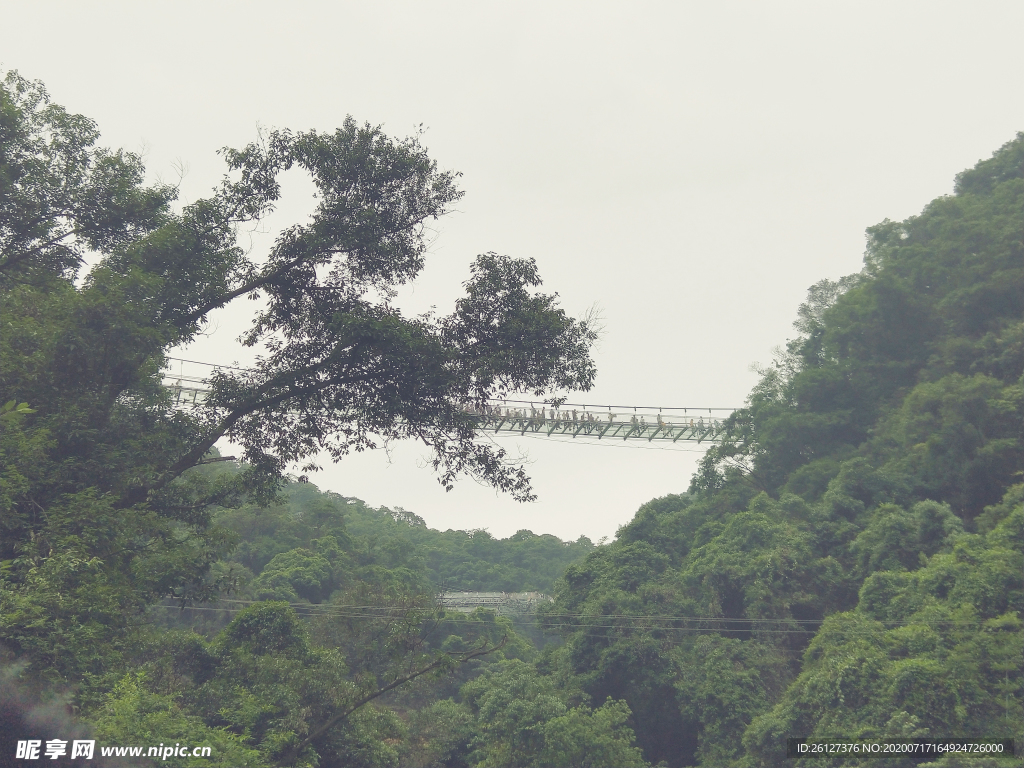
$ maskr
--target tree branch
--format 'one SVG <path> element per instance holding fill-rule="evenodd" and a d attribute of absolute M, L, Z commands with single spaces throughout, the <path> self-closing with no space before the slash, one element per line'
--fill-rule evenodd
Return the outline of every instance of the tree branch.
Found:
<path fill-rule="evenodd" d="M 38 244 L 17 254 L 9 253 L 6 249 L 0 253 L 3 257 L 0 261 L 0 271 L 7 269 L 20 263 L 28 259 L 37 254 L 46 248 L 57 244 L 69 236 L 80 234 L 80 230 L 76 228 L 72 228 L 49 240 Z"/>
<path fill-rule="evenodd" d="M 230 461 L 234 461 L 238 457 L 232 456 L 226 456 L 224 457 L 213 457 L 199 461 L 195 466 L 201 466 L 215 463 L 219 462 Z"/>
<path fill-rule="evenodd" d="M 346 709 L 335 714 L 288 752 L 282 760 L 287 764 L 294 762 L 302 751 L 311 743 L 361 707 L 373 700 L 419 677 L 445 665 L 451 657 L 443 656 L 436 659 L 430 664 L 410 674 L 400 678 L 370 694 L 358 700 Z M 454 663 L 461 664 L 475 658 L 491 654 L 504 646 L 508 640 L 505 634 L 500 642 L 490 648 L 484 647 L 458 655 Z"/>
<path fill-rule="evenodd" d="M 276 396 L 251 402 L 232 411 L 211 431 L 168 469 L 161 473 L 153 484 L 134 489 L 125 499 L 128 506 L 144 501 L 149 494 L 163 488 L 190 468 L 212 462 L 203 458 L 221 437 L 233 426 L 244 417 L 263 409 L 270 408 L 298 395 L 314 395 L 319 391 L 331 385 L 354 383 L 357 379 L 352 378 L 330 380 L 310 389 L 290 388 Z M 253 395 L 258 396 L 261 392 L 282 384 L 278 381 L 268 381 L 253 391 Z M 312 366 L 298 373 L 307 374 L 316 372 L 323 366 Z"/>
<path fill-rule="evenodd" d="M 325 248 L 314 253 L 297 257 L 266 273 L 262 274 L 248 282 L 199 308 L 186 318 L 186 322 L 196 322 L 209 312 L 221 307 L 242 295 L 262 287 L 272 279 L 305 262 L 327 254 L 336 255 L 345 252 L 341 249 L 331 248 Z M 423 224 L 426 219 L 437 216 L 437 214 L 426 212 L 400 225 L 377 235 L 379 239 L 391 236 Z"/>
<path fill-rule="evenodd" d="M 183 321 L 189 323 L 198 321 L 206 314 L 229 303 L 239 296 L 246 294 L 261 287 L 271 280 L 303 262 L 306 257 L 299 257 L 283 264 L 271 271 L 263 274 L 211 301 L 194 311 Z"/>

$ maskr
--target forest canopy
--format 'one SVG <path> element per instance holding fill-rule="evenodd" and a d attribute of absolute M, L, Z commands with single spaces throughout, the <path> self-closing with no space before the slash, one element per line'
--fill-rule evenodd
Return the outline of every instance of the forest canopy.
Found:
<path fill-rule="evenodd" d="M 223 150 L 228 175 L 210 197 L 176 210 L 173 187 L 147 184 L 139 156 L 99 148 L 96 124 L 50 103 L 43 87 L 9 72 L 0 88 L 0 580 L 0 706 L 3 759 L 14 753 L 14 739 L 85 734 L 103 744 L 184 743 L 210 746 L 211 757 L 171 756 L 166 766 L 522 767 L 527 766 L 784 766 L 787 737 L 860 739 L 1024 736 L 1024 133 L 957 178 L 954 193 L 934 200 L 917 217 L 870 226 L 863 271 L 812 285 L 788 340 L 684 491 L 645 503 L 607 546 L 520 531 L 506 540 L 476 531 L 435 531 L 406 509 L 375 509 L 286 473 L 402 438 L 429 445 L 442 485 L 468 474 L 524 500 L 532 497 L 527 476 L 493 445 L 479 442 L 467 406 L 518 390 L 549 398 L 592 385 L 594 327 L 566 315 L 541 285 L 534 261 L 480 255 L 450 316 L 404 317 L 388 300 L 396 286 L 415 278 L 425 259 L 424 226 L 458 201 L 457 174 L 439 170 L 416 137 L 398 140 L 350 119 L 334 133 L 271 131 L 241 150 Z M 215 308 L 258 296 L 244 343 L 262 350 L 255 367 L 212 375 L 209 396 L 195 408 L 177 408 L 161 378 L 168 351 L 196 337 Z M 279 198 L 279 175 L 291 167 L 309 172 L 320 194 L 311 223 L 283 230 L 265 259 L 238 249 L 236 228 L 267 216 Z M 444 589 L 538 593 L 536 614 L 449 611 L 437 598 Z M 1020 755 L 969 762 L 978 766 L 1021 765 Z M 237 461 L 217 453 L 222 437 L 241 447 Z M 868 761 L 903 768 L 919 760 Z M 948 755 L 938 765 L 969 764 Z"/>
<path fill-rule="evenodd" d="M 0 329 L 0 480 L 0 643 L 33 681 L 70 691 L 77 709 L 94 712 L 108 696 L 168 695 L 144 687 L 144 671 L 129 672 L 150 637 L 146 611 L 161 599 L 202 603 L 236 587 L 237 574 L 217 567 L 238 543 L 233 530 L 216 522 L 219 511 L 278 505 L 289 466 L 314 471 L 319 455 L 335 460 L 400 439 L 415 439 L 430 448 L 439 481 L 447 488 L 465 474 L 524 501 L 533 498 L 528 476 L 499 446 L 478 440 L 465 406 L 519 391 L 541 398 L 590 387 L 596 372 L 589 353 L 596 331 L 558 308 L 556 296 L 543 293 L 536 262 L 488 253 L 478 256 L 450 315 L 406 317 L 391 303 L 396 287 L 414 279 L 424 266 L 427 227 L 460 199 L 456 172 L 439 170 L 417 137 L 394 139 L 349 117 L 334 133 L 270 131 L 242 149 L 222 149 L 227 174 L 210 196 L 176 209 L 176 188 L 147 183 L 139 155 L 99 147 L 96 123 L 51 103 L 43 86 L 9 71 L 0 87 Z M 301 727 L 252 737 L 268 757 L 289 763 L 319 760 L 313 732 L 325 739 L 373 692 L 496 649 L 500 635 L 459 653 L 427 648 L 414 629 L 433 609 L 419 577 L 396 581 L 387 596 L 396 622 L 370 676 L 334 655 L 300 651 L 293 662 L 313 676 L 360 678 L 336 688 Z M 178 408 L 162 379 L 168 352 L 197 338 L 215 311 L 234 303 L 250 310 L 251 326 L 239 341 L 258 353 L 251 367 L 223 369 L 210 377 L 207 396 L 193 408 Z M 281 174 L 294 167 L 308 173 L 316 187 L 316 207 L 307 223 L 282 230 L 267 255 L 249 254 L 238 245 L 239 228 L 261 222 L 279 201 Z M 279 553 L 274 572 L 313 571 L 343 545 L 323 535 L 308 553 Z M 255 609 L 289 638 L 250 646 L 305 648 L 305 629 L 281 605 Z M 236 471 L 211 471 L 224 462 L 214 445 L 224 438 L 242 450 Z M 271 593 L 281 580 L 266 576 Z"/>
<path fill-rule="evenodd" d="M 785 765 L 787 737 L 833 738 L 934 737 L 969 734 L 1021 739 L 1024 635 L 1024 133 L 957 178 L 954 194 L 933 200 L 918 216 L 869 228 L 865 267 L 856 275 L 813 285 L 794 325 L 799 334 L 786 344 L 730 424 L 731 438 L 708 452 L 688 492 L 646 503 L 612 543 L 569 567 L 547 619 L 565 635 L 563 662 L 593 699 L 624 699 L 632 709 L 638 740 L 648 760 L 680 765 Z"/>

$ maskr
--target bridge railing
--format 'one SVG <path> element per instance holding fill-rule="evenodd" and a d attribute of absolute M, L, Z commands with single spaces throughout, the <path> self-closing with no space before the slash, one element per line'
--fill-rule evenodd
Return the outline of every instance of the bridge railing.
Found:
<path fill-rule="evenodd" d="M 608 406 L 606 410 L 600 406 L 567 404 L 556 408 L 549 405 L 519 401 L 503 400 L 480 405 L 464 405 L 462 411 L 476 419 L 479 429 L 498 435 L 509 434 L 570 438 L 640 440 L 666 442 L 715 442 L 723 439 L 725 422 L 734 409 L 720 408 L 669 409 L 623 406 Z M 209 390 L 202 371 L 182 370 L 178 373 L 166 372 L 163 379 L 177 405 L 185 406 L 200 404 Z"/>
<path fill-rule="evenodd" d="M 541 407 L 518 408 L 495 405 L 482 408 L 467 407 L 464 411 L 477 417 L 481 428 L 499 432 L 512 432 L 576 437 L 659 440 L 674 442 L 681 440 L 701 442 L 720 439 L 725 423 L 725 414 L 704 416 L 664 415 L 660 413 L 622 414 L 611 412 L 604 413 L 574 408 L 564 410 Z"/>

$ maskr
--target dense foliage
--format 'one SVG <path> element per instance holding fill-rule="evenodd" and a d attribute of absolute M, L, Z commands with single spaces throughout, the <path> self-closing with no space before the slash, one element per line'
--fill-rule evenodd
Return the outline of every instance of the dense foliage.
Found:
<path fill-rule="evenodd" d="M 413 437 L 433 447 L 442 484 L 468 472 L 526 500 L 529 480 L 499 452 L 478 442 L 464 406 L 517 389 L 543 394 L 591 384 L 593 328 L 566 316 L 539 286 L 534 263 L 481 255 L 451 316 L 404 318 L 389 302 L 394 286 L 417 275 L 424 252 L 423 225 L 459 199 L 455 174 L 438 171 L 416 139 L 397 141 L 350 120 L 334 134 L 274 132 L 242 150 L 224 150 L 230 174 L 211 197 L 174 212 L 172 187 L 145 186 L 138 156 L 98 149 L 95 124 L 49 103 L 41 86 L 9 73 L 0 89 L 0 674 L 0 744 L 7 760 L 12 734 L 92 734 L 105 744 L 205 743 L 213 757 L 171 757 L 165 765 L 466 768 L 786 765 L 786 737 L 869 737 L 1024 736 L 1024 134 L 957 178 L 955 194 L 936 199 L 916 218 L 873 226 L 862 273 L 812 286 L 789 340 L 728 426 L 728 440 L 710 450 L 687 492 L 647 502 L 607 547 L 521 531 L 502 541 L 484 531 L 433 531 L 411 511 L 375 509 L 283 474 L 323 450 L 334 458 L 390 440 Z M 266 299 L 244 341 L 267 350 L 253 370 L 215 374 L 210 396 L 195 409 L 176 408 L 160 379 L 166 351 L 195 337 L 211 311 L 244 296 Z M 309 225 L 286 230 L 262 262 L 236 247 L 235 228 L 266 216 L 278 198 L 278 175 L 293 166 L 308 171 L 318 186 L 320 203 Z M 444 589 L 553 592 L 535 627 L 490 611 L 446 612 L 436 597 Z M 243 448 L 242 462 L 220 456 L 213 445 L 226 436 Z"/>
<path fill-rule="evenodd" d="M 813 286 L 795 324 L 800 335 L 785 346 L 731 424 L 731 441 L 709 452 L 688 493 L 647 503 L 611 544 L 568 569 L 546 621 L 562 628 L 566 642 L 559 661 L 594 699 L 621 698 L 632 707 L 637 735 L 647 759 L 676 765 L 784 765 L 786 736 L 846 738 L 970 734 L 1021 738 L 1024 641 L 1024 377 L 1024 134 L 957 179 L 955 194 L 934 200 L 918 217 L 871 227 L 863 272 Z"/>
<path fill-rule="evenodd" d="M 139 156 L 98 148 L 95 123 L 51 103 L 42 85 L 8 72 L 0 85 L 0 330 L 0 589 L 0 645 L 17 702 L 39 689 L 58 693 L 109 739 L 207 738 L 219 748 L 218 764 L 381 765 L 396 753 L 378 743 L 398 728 L 396 718 L 370 702 L 422 677 L 523 651 L 523 642 L 503 619 L 479 620 L 444 649 L 430 631 L 446 627 L 427 574 L 392 565 L 371 540 L 357 545 L 341 526 L 290 543 L 283 526 L 280 544 L 241 552 L 256 569 L 226 560 L 239 541 L 230 525 L 277 515 L 287 465 L 313 470 L 317 454 L 334 458 L 408 437 L 429 446 L 442 485 L 468 474 L 522 500 L 533 498 L 527 475 L 495 445 L 478 441 L 465 405 L 524 390 L 538 397 L 591 386 L 593 327 L 564 314 L 553 295 L 543 294 L 535 262 L 488 254 L 478 256 L 451 315 L 405 317 L 390 303 L 396 288 L 421 272 L 427 247 L 426 226 L 460 199 L 456 173 L 440 171 L 416 138 L 397 140 L 348 118 L 334 133 L 273 131 L 241 150 L 224 149 L 228 175 L 209 197 L 175 210 L 176 188 L 146 184 Z M 211 312 L 235 303 L 251 308 L 252 325 L 240 341 L 262 352 L 250 369 L 225 369 L 211 377 L 209 395 L 193 408 L 177 408 L 160 375 L 169 350 L 189 343 L 204 329 Z M 332 614 L 310 629 L 286 602 L 264 601 L 242 611 L 212 637 L 159 631 L 159 602 L 201 603 L 233 589 L 305 604 L 349 599 L 378 613 L 367 616 Z M 263 221 L 279 200 L 281 174 L 293 168 L 308 173 L 318 188 L 308 224 L 286 228 L 263 258 L 238 247 L 238 228 Z M 244 462 L 228 472 L 213 447 L 223 437 L 242 448 Z M 515 569 L 495 561 L 466 580 L 516 579 Z M 22 716 L 4 703 L 5 726 Z"/>
<path fill-rule="evenodd" d="M 497 539 L 485 531 L 431 530 L 422 519 L 407 510 L 369 507 L 357 499 L 319 490 L 313 483 L 290 481 L 283 487 L 278 504 L 267 506 L 249 504 L 214 512 L 213 521 L 232 537 L 232 552 L 214 564 L 212 570 L 229 591 L 232 600 L 279 600 L 294 604 L 322 605 L 344 599 L 370 599 L 367 595 L 407 592 L 433 596 L 445 591 L 550 593 L 567 566 L 595 549 L 585 536 L 573 543 L 523 530 L 506 539 Z M 230 618 L 230 607 L 219 615 L 208 606 L 181 608 L 180 601 L 164 600 L 163 607 L 184 611 L 190 625 L 209 631 L 221 628 Z M 236 473 L 238 466 L 231 462 L 205 468 L 206 473 Z M 522 631 L 531 631 L 531 625 L 522 625 Z"/>
<path fill-rule="evenodd" d="M 369 508 L 360 500 L 318 491 L 314 485 L 292 482 L 284 488 L 283 504 L 273 508 L 245 506 L 218 514 L 217 521 L 239 535 L 239 544 L 230 558 L 263 580 L 272 566 L 320 536 L 335 536 L 352 565 L 380 564 L 392 569 L 402 567 L 416 573 L 429 586 L 454 590 L 516 592 L 535 591 L 550 593 L 567 565 L 592 551 L 595 546 L 585 537 L 566 543 L 551 535 L 536 535 L 525 529 L 506 539 L 496 539 L 483 529 L 472 531 L 450 530 L 442 532 L 427 527 L 422 518 L 403 509 Z M 365 573 L 354 578 L 365 581 Z"/>

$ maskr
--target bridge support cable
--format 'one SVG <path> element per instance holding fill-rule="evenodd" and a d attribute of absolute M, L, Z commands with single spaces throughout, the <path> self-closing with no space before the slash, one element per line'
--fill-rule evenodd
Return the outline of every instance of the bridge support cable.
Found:
<path fill-rule="evenodd" d="M 510 435 L 599 440 L 614 439 L 653 442 L 719 442 L 724 436 L 726 420 L 735 408 L 684 407 L 680 408 L 564 403 L 558 407 L 545 403 L 509 399 L 491 401 L 483 405 L 465 405 L 462 412 L 474 418 L 479 429 L 498 436 Z M 170 358 L 172 370 L 164 371 L 164 383 L 171 392 L 176 404 L 183 407 L 200 404 L 209 390 L 207 379 L 211 369 L 246 370 L 235 367 Z"/>

